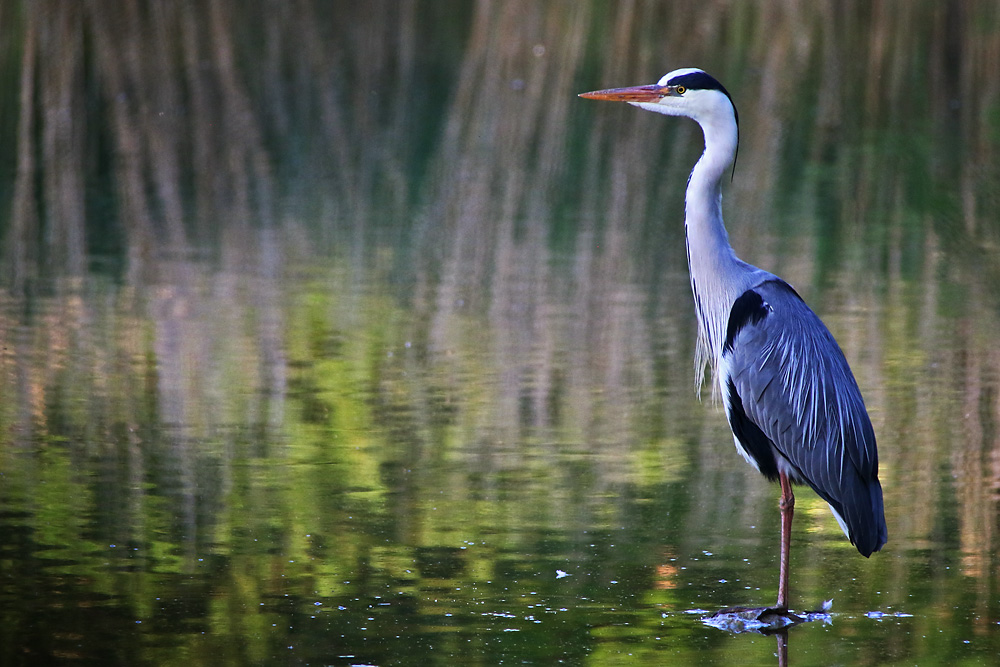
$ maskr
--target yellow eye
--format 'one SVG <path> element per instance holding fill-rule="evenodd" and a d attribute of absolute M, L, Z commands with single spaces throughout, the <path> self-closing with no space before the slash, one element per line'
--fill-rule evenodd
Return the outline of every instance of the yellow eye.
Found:
<path fill-rule="evenodd" d="M 686 88 L 683 85 L 679 85 L 675 87 L 675 90 L 678 95 L 682 95 L 686 92 Z"/>

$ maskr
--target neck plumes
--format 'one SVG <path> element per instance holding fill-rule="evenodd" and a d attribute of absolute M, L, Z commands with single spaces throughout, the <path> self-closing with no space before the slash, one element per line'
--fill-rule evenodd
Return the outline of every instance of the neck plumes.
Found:
<path fill-rule="evenodd" d="M 731 303 L 747 288 L 741 288 L 739 277 L 741 264 L 729 243 L 721 212 L 721 180 L 732 164 L 735 155 L 738 135 L 735 119 L 729 114 L 721 117 L 698 121 L 703 128 L 706 149 L 690 174 L 685 199 L 685 224 L 689 268 L 699 327 L 696 358 L 697 384 L 701 386 L 706 363 L 711 363 L 715 371 L 721 354 Z"/>

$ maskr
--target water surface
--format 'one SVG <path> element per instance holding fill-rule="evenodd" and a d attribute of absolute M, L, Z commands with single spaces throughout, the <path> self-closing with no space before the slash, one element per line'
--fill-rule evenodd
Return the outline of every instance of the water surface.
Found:
<path fill-rule="evenodd" d="M 694 322 L 683 243 L 683 186 L 701 139 L 693 123 L 575 98 L 583 90 L 652 82 L 674 67 L 698 64 L 722 79 L 740 106 L 741 154 L 723 206 L 733 244 L 744 258 L 788 278 L 828 323 L 854 367 L 877 432 L 890 542 L 869 560 L 858 555 L 815 494 L 799 489 L 792 550 L 792 600 L 802 612 L 833 598 L 832 617 L 795 628 L 788 635 L 789 664 L 991 664 L 999 652 L 1000 353 L 995 343 L 1000 303 L 998 12 L 994 5 L 820 3 L 793 10 L 774 4 L 522 3 L 235 4 L 119 3 L 1 7 L 0 228 L 4 258 L 0 305 L 0 648 L 3 664 L 777 664 L 775 637 L 728 634 L 702 624 L 702 616 L 723 606 L 773 603 L 777 584 L 778 492 L 738 457 L 719 405 L 693 389 Z"/>

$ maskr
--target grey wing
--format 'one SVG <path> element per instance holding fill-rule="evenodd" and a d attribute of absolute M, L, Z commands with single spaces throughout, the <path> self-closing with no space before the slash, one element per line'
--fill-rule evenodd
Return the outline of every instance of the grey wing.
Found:
<path fill-rule="evenodd" d="M 828 329 L 788 284 L 773 278 L 744 293 L 733 305 L 720 367 L 727 413 L 737 441 L 761 472 L 774 479 L 781 469 L 798 481 L 808 484 L 831 506 L 852 542 L 866 556 L 886 543 L 886 534 L 875 437 L 859 388 L 843 354 Z"/>

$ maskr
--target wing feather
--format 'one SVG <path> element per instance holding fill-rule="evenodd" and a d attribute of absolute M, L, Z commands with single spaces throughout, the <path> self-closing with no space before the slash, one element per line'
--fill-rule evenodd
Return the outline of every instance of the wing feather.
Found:
<path fill-rule="evenodd" d="M 809 484 L 830 506 L 847 527 L 848 536 L 865 556 L 880 548 L 886 539 L 875 435 L 864 402 L 844 355 L 827 328 L 787 283 L 773 278 L 748 291 L 734 306 L 720 365 L 722 384 L 730 388 L 730 400 L 738 400 L 742 405 L 726 408 L 736 433 L 734 418 L 750 420 L 772 446 L 776 462 L 757 468 L 764 470 L 784 465 L 795 480 Z M 753 293 L 750 302 L 743 298 Z"/>

